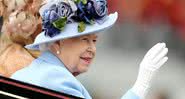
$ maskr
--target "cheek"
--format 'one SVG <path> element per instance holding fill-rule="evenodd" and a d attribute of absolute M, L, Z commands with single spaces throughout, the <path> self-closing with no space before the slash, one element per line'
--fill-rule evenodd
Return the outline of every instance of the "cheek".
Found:
<path fill-rule="evenodd" d="M 65 49 L 65 52 L 69 53 L 65 56 L 69 57 L 67 59 L 69 65 L 70 63 L 70 67 L 74 68 L 72 69 L 75 70 L 76 72 L 80 72 L 83 71 L 83 68 L 88 67 L 84 65 L 84 63 L 80 58 L 80 57 L 86 55 L 84 54 L 88 54 L 86 53 L 87 47 L 88 46 L 86 46 L 82 43 L 78 44 L 72 46 L 72 44 L 69 48 L 68 46 L 68 49 Z"/>
<path fill-rule="evenodd" d="M 75 68 L 76 66 L 77 68 L 80 63 L 80 57 L 82 54 L 82 52 L 80 51 L 72 51 L 74 52 L 70 55 L 72 56 L 68 56 L 71 58 L 67 58 L 72 62 L 69 63 L 73 63 L 71 65 Z"/>
<path fill-rule="evenodd" d="M 73 65 L 76 66 L 80 63 L 80 59 L 79 55 L 75 55 L 73 58 Z"/>
<path fill-rule="evenodd" d="M 68 65 L 66 66 L 72 69 L 74 69 L 77 65 L 79 62 L 79 58 L 80 60 L 79 55 L 79 54 L 72 50 L 66 50 L 60 53 L 63 53 L 61 54 L 62 60 L 65 65 Z"/>
<path fill-rule="evenodd" d="M 78 63 L 76 67 L 77 67 L 77 72 L 82 73 L 88 71 L 89 67 L 91 63 L 88 63 L 84 61 L 84 60 L 79 58 L 79 61 L 76 63 Z"/>
<path fill-rule="evenodd" d="M 75 61 L 74 65 L 75 63 L 75 68 L 76 70 L 74 71 L 81 73 L 86 72 L 88 70 L 89 64 L 87 64 L 79 57 L 82 56 L 86 53 L 85 52 L 81 54 L 77 57 L 73 59 L 75 60 L 74 63 Z"/>
<path fill-rule="evenodd" d="M 75 70 L 79 73 L 83 73 L 88 71 L 89 67 L 90 66 L 86 64 L 81 60 L 80 60 L 78 65 L 77 66 L 77 70 Z"/>

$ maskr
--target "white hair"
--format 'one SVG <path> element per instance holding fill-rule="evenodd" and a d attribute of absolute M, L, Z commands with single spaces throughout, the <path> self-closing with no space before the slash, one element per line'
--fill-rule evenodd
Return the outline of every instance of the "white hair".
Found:
<path fill-rule="evenodd" d="M 41 52 L 48 51 L 50 46 L 54 43 L 52 42 L 48 43 L 46 43 L 39 45 L 39 49 Z"/>

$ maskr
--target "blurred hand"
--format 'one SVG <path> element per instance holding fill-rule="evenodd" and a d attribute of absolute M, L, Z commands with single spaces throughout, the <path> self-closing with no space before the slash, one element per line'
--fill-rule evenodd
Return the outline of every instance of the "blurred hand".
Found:
<path fill-rule="evenodd" d="M 168 59 L 168 57 L 166 56 L 168 52 L 168 48 L 166 48 L 166 44 L 164 43 L 159 43 L 157 44 L 150 49 L 144 57 L 144 58 L 141 63 L 140 66 L 139 73 L 135 84 L 132 89 L 135 94 L 141 97 L 141 99 L 143 99 L 146 95 L 151 85 L 152 79 L 159 69 Z"/>

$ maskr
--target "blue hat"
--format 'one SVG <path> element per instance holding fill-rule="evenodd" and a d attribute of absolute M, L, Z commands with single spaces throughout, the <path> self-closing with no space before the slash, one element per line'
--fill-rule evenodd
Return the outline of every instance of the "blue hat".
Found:
<path fill-rule="evenodd" d="M 39 50 L 39 45 L 46 43 L 49 43 L 68 38 L 76 37 L 89 34 L 98 33 L 103 30 L 107 29 L 113 26 L 115 23 L 118 17 L 118 13 L 116 12 L 108 15 L 107 2 L 106 0 L 48 0 L 40 9 L 39 11 L 41 16 L 43 20 L 43 32 L 40 33 L 35 39 L 34 43 L 24 46 L 28 49 L 37 50 Z"/>

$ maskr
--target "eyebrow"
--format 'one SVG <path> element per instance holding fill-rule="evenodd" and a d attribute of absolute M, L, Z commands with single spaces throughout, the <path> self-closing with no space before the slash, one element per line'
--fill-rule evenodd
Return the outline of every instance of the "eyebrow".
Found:
<path fill-rule="evenodd" d="M 93 35 L 93 37 L 98 38 L 98 35 Z"/>

